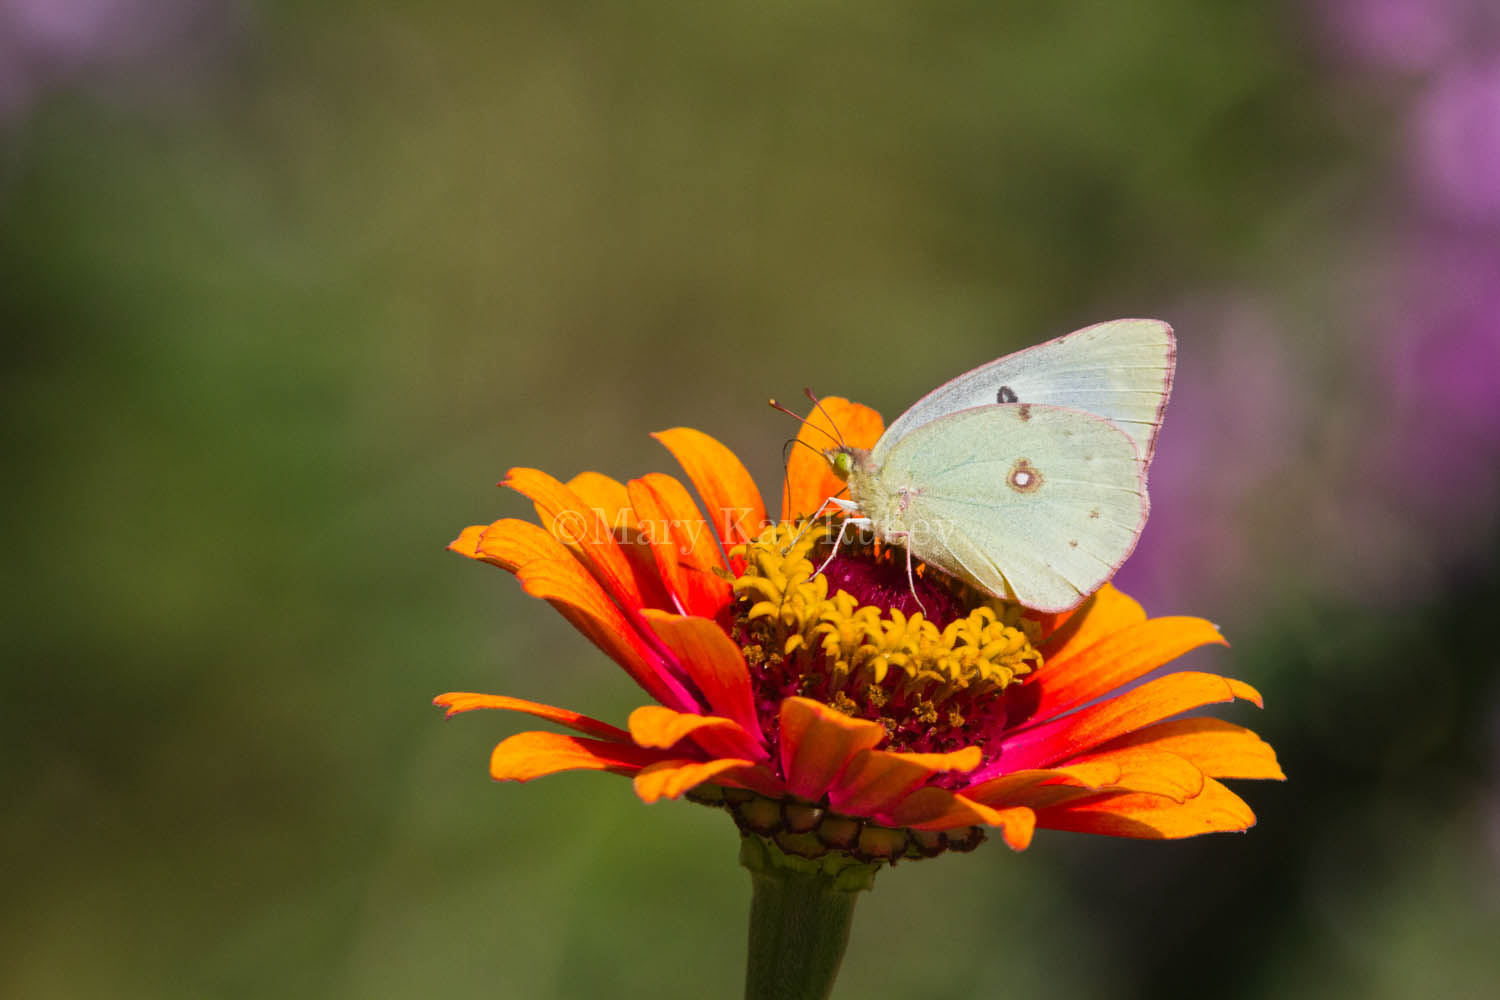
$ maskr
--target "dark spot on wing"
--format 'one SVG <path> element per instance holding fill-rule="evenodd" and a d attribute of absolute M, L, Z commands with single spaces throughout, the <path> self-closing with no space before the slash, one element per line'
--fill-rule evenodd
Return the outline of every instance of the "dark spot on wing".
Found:
<path fill-rule="evenodd" d="M 1098 509 L 1092 509 L 1089 514 L 1089 519 L 1097 519 L 1100 517 L 1100 513 Z"/>
<path fill-rule="evenodd" d="M 1025 458 L 1021 458 L 1013 466 L 1008 476 L 1008 483 L 1012 489 L 1020 493 L 1032 493 L 1037 491 L 1043 483 L 1043 478 L 1040 472 Z"/>
<path fill-rule="evenodd" d="M 1001 385 L 997 393 L 997 403 L 1004 404 L 1015 403 L 1019 401 L 1017 395 L 1012 388 L 1006 385 Z"/>
<path fill-rule="evenodd" d="M 1079 544 L 1078 540 L 1070 540 L 1069 543 L 1070 547 L 1076 548 Z"/>
<path fill-rule="evenodd" d="M 1018 412 L 1022 421 L 1029 421 L 1031 414 L 1031 404 L 1021 404 Z"/>

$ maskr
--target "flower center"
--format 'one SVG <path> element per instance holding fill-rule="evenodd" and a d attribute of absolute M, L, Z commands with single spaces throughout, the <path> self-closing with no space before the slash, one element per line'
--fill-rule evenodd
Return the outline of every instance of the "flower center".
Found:
<path fill-rule="evenodd" d="M 1021 608 L 978 593 L 925 565 L 914 564 L 909 576 L 904 552 L 847 544 L 829 560 L 830 523 L 822 521 L 772 526 L 753 542 L 734 550 L 746 569 L 735 581 L 732 632 L 750 666 L 762 724 L 773 725 L 782 699 L 796 694 L 818 699 L 850 716 L 882 722 L 890 735 L 889 749 L 919 752 L 945 752 L 982 742 L 987 720 L 1004 709 L 995 695 L 1042 664 L 1035 623 L 1022 617 Z"/>

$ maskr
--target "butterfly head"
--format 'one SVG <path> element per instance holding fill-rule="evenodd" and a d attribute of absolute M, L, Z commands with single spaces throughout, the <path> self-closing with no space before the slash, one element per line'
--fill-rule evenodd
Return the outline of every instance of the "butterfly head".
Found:
<path fill-rule="evenodd" d="M 851 449 L 842 446 L 825 452 L 834 475 L 841 480 L 847 482 L 855 467 L 855 459 Z"/>

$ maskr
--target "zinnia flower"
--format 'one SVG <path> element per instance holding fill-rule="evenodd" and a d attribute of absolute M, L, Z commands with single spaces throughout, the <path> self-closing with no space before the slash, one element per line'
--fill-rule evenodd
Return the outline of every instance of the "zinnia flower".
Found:
<path fill-rule="evenodd" d="M 1175 718 L 1207 704 L 1261 697 L 1245 683 L 1208 673 L 1175 672 L 1137 683 L 1184 652 L 1224 641 L 1211 623 L 1190 616 L 1149 619 L 1136 601 L 1108 585 L 1071 613 L 1038 616 L 921 567 L 909 581 L 905 558 L 876 542 L 831 548 L 830 520 L 809 518 L 843 488 L 819 453 L 817 435 L 835 425 L 847 444 L 869 448 L 882 432 L 881 418 L 868 408 L 830 397 L 804 427 L 789 464 L 780 521 L 770 523 L 760 494 L 741 462 L 716 439 L 684 427 L 654 435 L 676 456 L 705 509 L 677 478 L 655 472 L 625 484 L 589 471 L 565 483 L 534 469 L 513 469 L 502 483 L 532 499 L 541 525 L 511 518 L 466 528 L 450 548 L 513 572 L 530 595 L 546 600 L 627 672 L 654 702 L 632 711 L 625 729 L 560 708 L 500 695 L 449 693 L 435 699 L 451 715 L 485 707 L 526 713 L 576 732 L 527 731 L 498 743 L 489 763 L 495 781 L 525 781 L 564 770 L 593 769 L 629 776 L 643 801 L 685 797 L 726 808 L 750 841 L 757 835 L 791 856 L 883 862 L 973 848 L 993 829 L 1016 851 L 1028 846 L 1037 827 L 1137 838 L 1175 838 L 1251 827 L 1255 815 L 1220 779 L 1283 777 L 1271 747 L 1245 728 L 1213 718 Z"/>

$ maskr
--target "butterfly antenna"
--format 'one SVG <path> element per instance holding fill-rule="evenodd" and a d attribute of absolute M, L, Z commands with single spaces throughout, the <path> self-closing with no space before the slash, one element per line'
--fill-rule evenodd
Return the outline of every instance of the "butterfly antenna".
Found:
<path fill-rule="evenodd" d="M 837 445 L 842 446 L 845 445 L 841 438 L 827 429 L 812 423 L 805 418 L 781 404 L 773 398 L 768 401 L 770 406 L 778 411 L 790 416 L 807 427 L 825 435 Z M 824 411 L 824 417 L 828 416 Z"/>
<path fill-rule="evenodd" d="M 838 444 L 842 447 L 847 447 L 847 445 L 838 429 L 837 425 L 810 388 L 804 388 L 804 393 L 813 404 L 815 409 L 823 415 L 833 429 Z"/>

